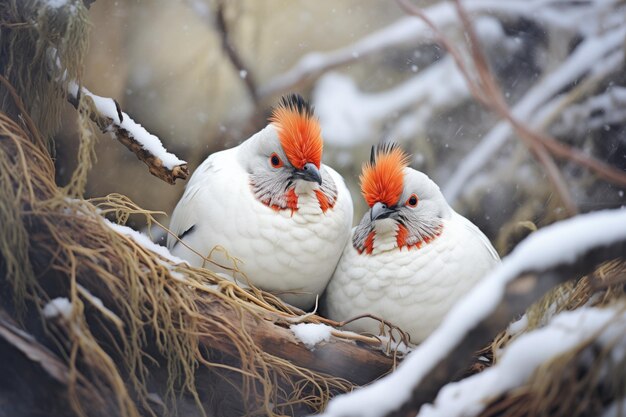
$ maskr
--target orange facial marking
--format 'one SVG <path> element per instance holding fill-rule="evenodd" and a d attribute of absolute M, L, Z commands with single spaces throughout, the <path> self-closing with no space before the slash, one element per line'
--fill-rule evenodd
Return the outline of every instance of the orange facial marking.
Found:
<path fill-rule="evenodd" d="M 405 246 L 408 250 L 413 249 L 420 249 L 423 245 L 431 243 L 434 240 L 441 235 L 443 229 L 441 228 L 432 236 L 427 236 L 422 240 L 410 245 L 407 244 L 407 240 L 409 233 L 407 228 L 403 225 L 399 223 L 396 235 L 396 240 L 397 246 L 400 250 Z"/>
<path fill-rule="evenodd" d="M 287 192 L 286 196 L 287 204 L 287 208 L 291 209 L 292 216 L 294 212 L 297 211 L 298 207 L 298 197 L 293 188 L 292 188 Z"/>
<path fill-rule="evenodd" d="M 273 112 L 270 121 L 276 126 L 281 145 L 288 159 L 292 165 L 298 169 L 302 169 L 306 163 L 313 163 L 319 170 L 321 163 L 323 148 L 323 141 L 321 135 L 321 128 L 317 119 L 310 113 L 306 111 L 300 111 L 296 108 L 287 106 L 282 102 Z"/>
<path fill-rule="evenodd" d="M 321 190 L 317 189 L 315 190 L 314 191 L 316 196 L 319 203 L 320 208 L 324 213 L 329 209 L 334 207 L 334 203 L 331 203 L 328 198 Z"/>
<path fill-rule="evenodd" d="M 406 240 L 408 236 L 409 233 L 407 228 L 401 224 L 399 224 L 398 227 L 396 238 L 398 248 L 402 248 L 402 247 L 406 246 Z"/>
<path fill-rule="evenodd" d="M 375 232 L 373 231 L 371 232 L 370 232 L 365 241 L 364 246 L 365 244 L 364 249 L 367 255 L 368 254 L 372 254 L 374 247 Z"/>
<path fill-rule="evenodd" d="M 371 207 L 377 202 L 381 202 L 389 206 L 393 206 L 397 204 L 403 189 L 404 169 L 408 164 L 408 155 L 397 147 L 393 147 L 377 154 L 375 164 L 368 162 L 364 165 L 360 180 L 362 193 L 368 205 Z"/>
<path fill-rule="evenodd" d="M 283 209 L 291 209 L 291 214 L 298 210 L 298 197 L 293 188 L 292 188 L 285 194 L 286 202 L 286 207 L 282 207 L 278 205 L 274 204 L 271 205 L 266 202 L 263 202 L 272 209 L 276 211 L 279 211 Z"/>

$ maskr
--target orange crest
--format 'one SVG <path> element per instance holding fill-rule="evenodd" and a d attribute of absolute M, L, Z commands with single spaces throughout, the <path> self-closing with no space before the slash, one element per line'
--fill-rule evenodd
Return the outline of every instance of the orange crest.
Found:
<path fill-rule="evenodd" d="M 408 166 L 409 156 L 397 145 L 392 143 L 390 144 L 384 144 L 372 149 L 372 156 L 369 162 L 364 165 L 360 180 L 362 193 L 368 205 L 372 207 L 376 202 L 380 202 L 390 206 L 396 205 L 403 191 L 404 175 L 403 169 Z"/>
<path fill-rule="evenodd" d="M 270 120 L 276 127 L 281 145 L 290 163 L 298 169 L 302 169 L 306 163 L 314 163 L 318 169 L 320 168 L 323 149 L 323 143 L 321 135 L 321 128 L 318 121 L 313 114 L 313 110 L 305 100 L 299 95 L 293 94 L 282 98 L 279 105 L 274 110 Z"/>

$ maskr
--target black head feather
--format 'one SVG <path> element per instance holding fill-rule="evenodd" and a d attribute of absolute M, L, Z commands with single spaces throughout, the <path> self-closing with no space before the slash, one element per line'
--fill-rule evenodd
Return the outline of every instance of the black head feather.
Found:
<path fill-rule="evenodd" d="M 304 116 L 308 117 L 312 117 L 314 112 L 314 108 L 299 94 L 287 94 L 289 95 L 282 96 L 279 103 L 279 107 L 282 107 L 290 110 L 295 111 Z"/>
<path fill-rule="evenodd" d="M 386 141 L 373 146 L 372 146 L 371 150 L 370 159 L 370 164 L 375 165 L 378 155 L 391 153 L 395 149 L 399 149 L 400 145 L 396 142 L 390 141 Z"/>

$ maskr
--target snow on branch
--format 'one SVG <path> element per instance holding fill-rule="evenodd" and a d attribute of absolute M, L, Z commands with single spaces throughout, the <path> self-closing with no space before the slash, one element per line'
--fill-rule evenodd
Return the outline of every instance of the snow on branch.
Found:
<path fill-rule="evenodd" d="M 552 288 L 561 283 L 578 277 L 594 268 L 598 263 L 626 254 L 626 209 L 600 211 L 578 216 L 541 229 L 520 243 L 509 256 L 450 311 L 439 328 L 403 361 L 395 372 L 369 386 L 335 398 L 329 404 L 323 416 L 345 417 L 350 416 L 377 417 L 395 413 L 399 415 L 408 415 L 417 413 L 422 405 L 433 401 L 440 389 L 469 364 L 472 354 L 485 345 L 513 319 Z"/>
<path fill-rule="evenodd" d="M 326 72 L 330 70 L 384 50 L 411 42 L 424 43 L 434 41 L 432 33 L 426 24 L 407 17 L 403 18 L 380 30 L 369 35 L 350 45 L 327 52 L 315 52 L 305 55 L 288 71 L 275 77 L 260 88 L 258 94 L 260 99 L 290 91 L 307 82 L 313 81 Z M 599 28 L 589 24 L 591 16 L 603 12 L 617 1 L 611 0 L 600 2 L 587 2 L 532 0 L 473 0 L 464 2 L 464 6 L 472 15 L 489 15 L 502 19 L 524 17 L 557 29 L 577 32 L 584 21 L 584 31 L 592 31 Z M 424 14 L 438 27 L 445 31 L 450 27 L 459 27 L 459 20 L 450 2 L 442 2 L 424 9 Z M 563 9 L 563 4 L 571 6 Z"/>
<path fill-rule="evenodd" d="M 376 93 L 365 93 L 360 91 L 352 79 L 338 73 L 331 72 L 320 78 L 313 92 L 313 101 L 325 133 L 325 142 L 340 147 L 347 147 L 357 145 L 372 139 L 372 134 L 387 120 L 411 109 L 407 119 L 411 121 L 412 133 L 409 137 L 414 137 L 415 131 L 423 127 L 432 116 L 453 108 L 470 98 L 470 92 L 464 78 L 452 58 L 447 56 L 425 68 L 407 81 L 387 91 Z M 499 21 L 491 16 L 484 16 L 476 20 L 478 34 L 481 40 L 493 48 L 508 54 L 514 54 L 521 44 L 507 37 Z M 394 134 L 395 140 L 400 139 Z"/>
<path fill-rule="evenodd" d="M 603 126 L 623 122 L 626 118 L 626 87 L 612 86 L 600 94 L 588 98 L 579 104 L 575 104 L 563 111 L 560 122 L 553 129 L 562 136 L 575 132 L 578 134 L 583 134 L 590 129 L 593 130 L 601 128 Z"/>
<path fill-rule="evenodd" d="M 431 28 L 436 35 L 438 40 L 446 49 L 454 59 L 458 66 L 475 98 L 485 106 L 505 120 L 514 128 L 520 139 L 543 169 L 546 175 L 559 195 L 563 205 L 570 215 L 576 214 L 577 208 L 562 175 L 553 158 L 556 157 L 574 162 L 589 169 L 602 179 L 621 185 L 626 185 L 626 174 L 606 163 L 597 159 L 578 149 L 569 146 L 543 133 L 528 127 L 527 123 L 516 118 L 509 108 L 501 89 L 492 72 L 476 32 L 470 20 L 468 12 L 465 8 L 461 6 L 460 0 L 455 0 L 454 4 L 466 35 L 464 39 L 471 58 L 470 63 L 474 70 L 474 77 L 470 72 L 459 49 L 453 45 L 439 29 L 422 11 L 407 0 L 396 0 L 406 12 L 419 18 Z M 607 28 L 608 35 L 607 43 L 616 38 L 621 44 L 626 33 L 622 25 L 618 25 L 612 30 Z"/>
<path fill-rule="evenodd" d="M 599 346 L 616 343 L 626 346 L 626 313 L 623 308 L 602 308 L 582 307 L 576 310 L 564 312 L 557 315 L 544 327 L 522 335 L 505 348 L 503 353 L 495 365 L 479 373 L 458 382 L 451 383 L 442 388 L 433 404 L 423 405 L 417 417 L 466 417 L 475 416 L 482 412 L 489 403 L 499 396 L 525 384 L 541 365 L 573 349 L 597 339 Z M 624 349 L 616 348 L 613 363 L 621 363 L 624 359 Z"/>
<path fill-rule="evenodd" d="M 451 108 L 467 99 L 470 95 L 462 77 L 449 57 L 445 57 L 411 79 L 388 91 L 377 93 L 365 93 L 360 91 L 352 79 L 344 75 L 332 72 L 327 74 L 319 80 L 313 94 L 313 101 L 325 134 L 324 138 L 326 143 L 340 147 L 350 147 L 368 142 L 378 126 L 391 117 L 404 111 L 408 108 L 418 107 L 419 120 L 424 120 L 438 110 Z"/>
<path fill-rule="evenodd" d="M 611 59 L 611 51 L 621 48 L 626 32 L 623 27 L 603 34 L 585 39 L 565 61 L 533 86 L 511 110 L 513 117 L 521 123 L 530 123 L 532 118 L 539 113 L 549 100 L 561 91 L 574 83 L 586 74 L 590 78 L 601 72 L 605 75 L 607 67 L 617 69 L 621 64 L 621 60 Z M 450 180 L 442 187 L 444 194 L 449 202 L 454 203 L 459 196 L 468 180 L 482 168 L 511 136 L 513 132 L 511 125 L 505 121 L 501 121 L 492 129 L 474 149 L 461 161 Z M 533 124 L 533 128 L 540 124 Z"/>
<path fill-rule="evenodd" d="M 137 158 L 144 162 L 149 168 L 150 173 L 168 183 L 174 184 L 177 179 L 185 180 L 189 175 L 187 163 L 165 149 L 159 138 L 148 132 L 125 113 L 121 111 L 119 104 L 114 100 L 110 98 L 101 97 L 92 93 L 84 87 L 80 86 L 74 82 L 69 82 L 68 87 L 68 100 L 78 111 L 80 107 L 80 102 L 85 101 L 89 118 L 98 126 L 103 133 L 108 132 L 135 154 Z"/>

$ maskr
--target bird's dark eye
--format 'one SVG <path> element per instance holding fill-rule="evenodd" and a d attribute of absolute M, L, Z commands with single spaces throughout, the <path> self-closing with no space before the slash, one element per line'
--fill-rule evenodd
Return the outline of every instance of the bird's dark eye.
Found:
<path fill-rule="evenodd" d="M 270 162 L 273 168 L 279 168 L 283 166 L 283 163 L 280 157 L 275 153 L 273 153 L 270 157 Z"/>
<path fill-rule="evenodd" d="M 416 207 L 418 202 L 418 196 L 417 198 L 416 194 L 413 194 L 407 199 L 406 204 L 407 206 L 412 207 Z"/>

